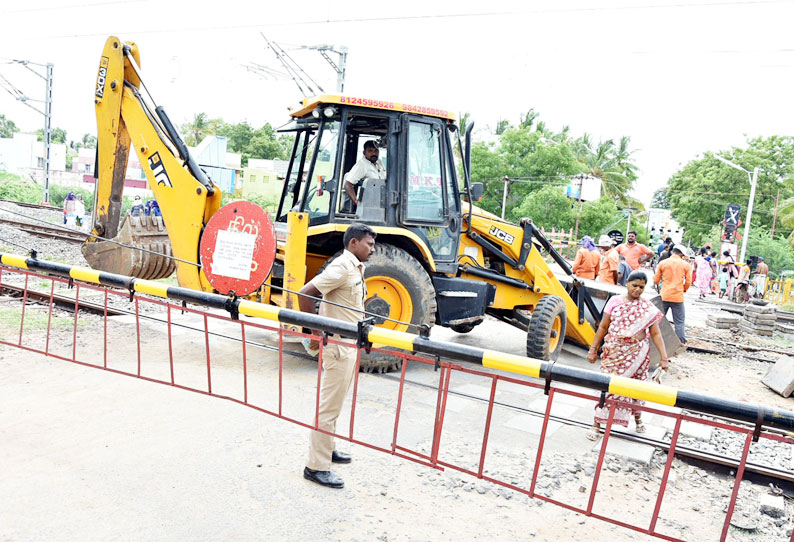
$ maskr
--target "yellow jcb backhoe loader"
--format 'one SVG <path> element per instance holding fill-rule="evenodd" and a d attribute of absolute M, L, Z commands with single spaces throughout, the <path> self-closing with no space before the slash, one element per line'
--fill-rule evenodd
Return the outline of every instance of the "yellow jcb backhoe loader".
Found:
<path fill-rule="evenodd" d="M 563 284 L 550 269 L 541 251 L 550 254 L 565 274 L 572 275 L 569 265 L 558 255 L 529 218 L 513 225 L 470 204 L 482 194 L 482 185 L 470 183 L 471 125 L 462 144 L 454 113 L 444 110 L 345 95 L 326 95 L 305 99 L 291 114 L 292 122 L 282 131 L 294 134 L 294 144 L 275 220 L 278 254 L 272 273 L 257 293 L 262 301 L 293 307 L 296 299 L 279 288 L 296 291 L 342 249 L 342 234 L 352 221 L 368 223 L 378 233 L 376 253 L 366 267 L 368 298 L 364 304 L 368 312 L 387 318 L 380 326 L 417 333 L 435 323 L 465 334 L 489 315 L 527 331 L 527 356 L 555 360 L 565 339 L 581 345 L 591 344 L 600 312 L 583 282 L 570 276 Z M 209 291 L 213 288 L 200 268 L 185 262 L 196 262 L 202 228 L 219 208 L 221 193 L 193 160 L 162 108 L 148 108 L 140 92 L 139 56 L 137 46 L 112 37 L 107 41 L 100 64 L 95 96 L 98 126 L 97 204 L 95 234 L 110 238 L 117 235 L 122 188 L 130 145 L 135 149 L 160 207 L 181 286 Z M 83 249 L 87 260 L 95 268 L 153 278 L 170 273 L 162 257 L 125 248 L 106 241 L 88 241 Z M 357 162 L 367 141 L 377 142 L 386 171 L 385 179 L 369 177 L 354 187 L 355 201 L 345 189 L 345 175 Z M 128 223 L 122 228 L 126 241 L 137 245 L 148 238 L 148 247 L 165 245 L 158 221 Z M 362 364 L 366 371 L 386 371 L 398 368 L 393 357 L 372 357 Z M 459 182 L 453 151 L 456 142 L 463 153 L 464 180 Z M 601 304 L 614 291 L 600 289 Z"/>

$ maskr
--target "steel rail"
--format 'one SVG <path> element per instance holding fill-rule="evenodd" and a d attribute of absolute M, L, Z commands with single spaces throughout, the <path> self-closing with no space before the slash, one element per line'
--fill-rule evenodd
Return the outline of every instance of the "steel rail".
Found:
<path fill-rule="evenodd" d="M 18 206 L 32 208 L 48 210 L 52 211 L 56 211 L 63 214 L 63 207 L 57 207 L 49 205 L 38 204 L 5 199 L 0 199 L 0 202 L 13 204 Z"/>

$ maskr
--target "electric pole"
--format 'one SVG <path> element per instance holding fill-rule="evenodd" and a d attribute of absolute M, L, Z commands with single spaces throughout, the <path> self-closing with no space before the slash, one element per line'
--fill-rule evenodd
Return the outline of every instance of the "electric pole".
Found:
<path fill-rule="evenodd" d="M 51 126 L 52 104 L 52 92 L 53 70 L 53 64 L 49 63 L 46 66 L 46 83 L 45 106 L 45 113 L 44 111 L 45 122 L 43 138 L 44 142 L 44 150 L 45 154 L 44 161 L 45 177 L 43 197 L 43 203 L 49 203 L 50 162 L 51 144 Z"/>
<path fill-rule="evenodd" d="M 508 176 L 505 176 L 504 179 L 503 197 L 501 213 L 501 217 L 504 221 L 505 218 L 506 204 L 509 186 L 510 182 L 511 182 Z"/>
<path fill-rule="evenodd" d="M 579 173 L 578 178 L 579 178 L 578 189 L 578 193 L 577 197 L 578 203 L 578 208 L 576 218 L 574 234 L 574 238 L 571 240 L 575 243 L 578 242 L 578 232 L 580 216 L 582 211 L 582 197 L 583 181 L 584 175 Z"/>
<path fill-rule="evenodd" d="M 52 112 L 52 94 L 53 72 L 53 64 L 49 63 L 45 64 L 39 64 L 24 60 L 14 60 L 10 62 L 19 64 L 45 80 L 45 100 L 36 100 L 28 97 L 20 90 L 10 84 L 7 79 L 3 78 L 8 87 L 4 86 L 16 99 L 44 116 L 43 145 L 44 143 L 44 157 L 43 162 L 45 177 L 44 182 L 43 203 L 49 203 L 50 164 L 52 124 L 51 120 Z M 44 103 L 44 111 L 30 104 L 30 101 Z M 45 71 L 44 75 L 30 66 L 36 66 L 43 67 Z"/>

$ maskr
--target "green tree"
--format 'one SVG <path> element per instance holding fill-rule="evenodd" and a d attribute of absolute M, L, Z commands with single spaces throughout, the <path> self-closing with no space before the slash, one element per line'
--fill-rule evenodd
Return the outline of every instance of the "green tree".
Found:
<path fill-rule="evenodd" d="M 51 130 L 51 143 L 57 143 L 66 144 L 67 140 L 67 132 L 63 129 L 57 127 Z M 36 131 L 37 137 L 37 141 L 43 141 L 44 137 L 44 129 L 40 129 Z"/>
<path fill-rule="evenodd" d="M 572 207 L 574 200 L 565 196 L 563 185 L 547 185 L 527 195 L 519 206 L 508 211 L 506 215 L 507 219 L 516 222 L 523 217 L 530 217 L 535 224 L 548 230 L 552 228 L 558 229 L 563 228 L 567 230 L 574 226 L 575 213 Z"/>
<path fill-rule="evenodd" d="M 794 248 L 794 198 L 790 198 L 784 201 L 783 201 L 779 209 L 779 223 L 784 227 L 790 229 L 788 237 L 789 243 Z"/>
<path fill-rule="evenodd" d="M 186 144 L 190 146 L 196 146 L 208 135 L 215 134 L 217 129 L 220 127 L 223 121 L 220 119 L 212 119 L 205 113 L 201 112 L 195 114 L 192 120 L 182 125 L 181 130 L 184 135 Z"/>
<path fill-rule="evenodd" d="M 602 196 L 599 200 L 590 202 L 585 202 L 580 217 L 578 235 L 580 238 L 585 235 L 589 235 L 597 241 L 598 236 L 605 233 L 617 226 L 621 216 L 613 198 Z"/>
<path fill-rule="evenodd" d="M 0 138 L 12 138 L 14 133 L 21 131 L 12 120 L 6 118 L 5 114 L 0 114 Z"/>
<path fill-rule="evenodd" d="M 667 197 L 667 188 L 660 188 L 655 191 L 653 195 L 650 207 L 652 208 L 665 209 L 670 209 L 670 204 Z"/>
<path fill-rule="evenodd" d="M 504 184 L 504 177 L 520 180 L 510 185 L 507 209 L 512 209 L 518 205 L 532 192 L 548 184 L 561 185 L 567 184 L 569 177 L 580 172 L 582 168 L 567 145 L 544 142 L 541 134 L 526 128 L 508 128 L 502 135 L 498 143 L 487 144 L 482 142 L 474 144 L 472 150 L 472 177 L 474 182 L 484 182 L 485 188 L 482 204 L 483 208 L 497 214 L 501 213 Z"/>
<path fill-rule="evenodd" d="M 672 176 L 668 182 L 668 198 L 673 216 L 686 230 L 686 238 L 699 246 L 713 227 L 719 225 L 729 204 L 739 204 L 741 208 L 741 219 L 745 218 L 750 189 L 748 175 L 719 161 L 711 152 L 701 158 L 690 162 Z M 757 187 L 752 219 L 752 227 L 760 226 L 770 231 L 773 219 L 775 199 L 779 189 L 782 201 L 794 196 L 794 136 L 773 136 L 748 140 L 746 148 L 735 148 L 718 154 L 752 172 L 755 167 L 759 168 Z"/>

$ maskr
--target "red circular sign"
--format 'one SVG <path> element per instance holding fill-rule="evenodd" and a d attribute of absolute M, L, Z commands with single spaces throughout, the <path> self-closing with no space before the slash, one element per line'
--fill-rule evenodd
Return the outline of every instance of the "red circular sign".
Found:
<path fill-rule="evenodd" d="M 227 204 L 216 212 L 205 227 L 201 240 L 199 254 L 202 268 L 209 281 L 218 292 L 225 295 L 232 291 L 239 296 L 246 295 L 258 289 L 269 275 L 275 259 L 276 249 L 275 233 L 272 221 L 266 212 L 256 204 L 241 200 Z"/>

